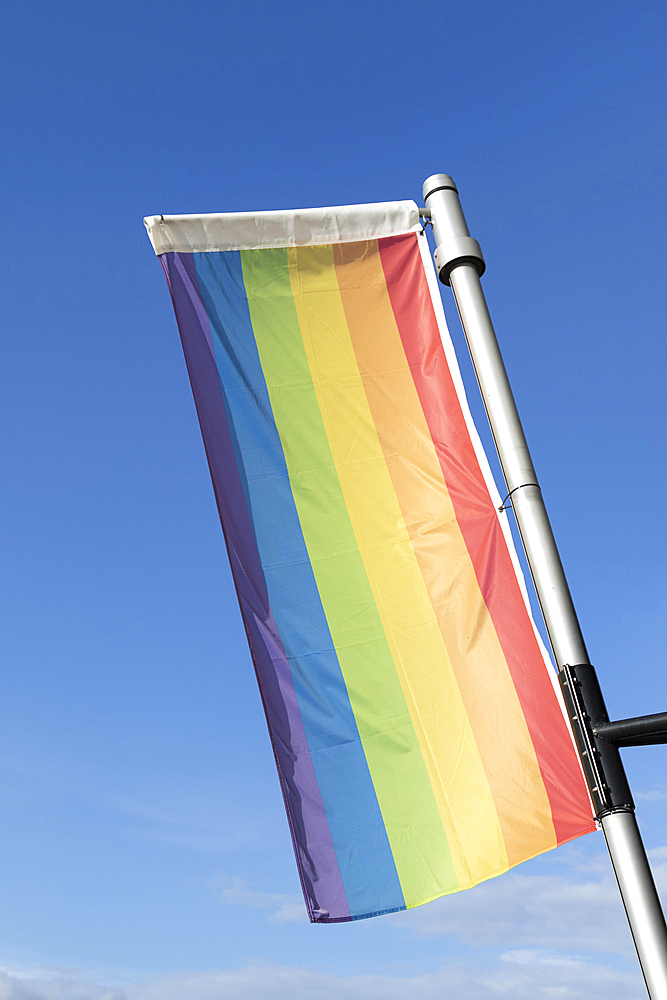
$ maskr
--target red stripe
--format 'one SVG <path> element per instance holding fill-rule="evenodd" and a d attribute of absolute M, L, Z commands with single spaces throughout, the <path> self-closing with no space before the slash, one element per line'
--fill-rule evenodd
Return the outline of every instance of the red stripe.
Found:
<path fill-rule="evenodd" d="M 392 307 L 407 358 L 462 533 L 476 576 L 506 659 L 529 730 L 551 807 L 558 844 L 596 828 L 578 760 L 531 624 L 498 517 L 478 463 L 441 342 L 416 234 L 379 239 L 380 253 Z"/>

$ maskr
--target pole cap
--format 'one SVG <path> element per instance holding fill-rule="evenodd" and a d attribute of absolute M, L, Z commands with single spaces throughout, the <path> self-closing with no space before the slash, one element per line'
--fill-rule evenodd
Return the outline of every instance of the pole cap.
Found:
<path fill-rule="evenodd" d="M 446 174 L 440 173 L 429 176 L 423 185 L 423 195 L 424 201 L 437 190 L 448 189 L 452 190 L 458 193 L 458 189 L 452 177 Z"/>

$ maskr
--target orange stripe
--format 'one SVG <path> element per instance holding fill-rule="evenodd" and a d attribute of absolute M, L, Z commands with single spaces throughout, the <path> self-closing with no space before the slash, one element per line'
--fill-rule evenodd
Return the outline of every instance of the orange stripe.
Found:
<path fill-rule="evenodd" d="M 401 509 L 465 705 L 495 803 L 510 866 L 555 846 L 556 840 L 550 806 L 534 750 L 518 697 L 460 530 L 402 344 L 391 305 L 376 241 L 334 246 L 334 256 L 344 309 L 370 408 Z M 433 713 L 432 704 L 421 708 Z"/>

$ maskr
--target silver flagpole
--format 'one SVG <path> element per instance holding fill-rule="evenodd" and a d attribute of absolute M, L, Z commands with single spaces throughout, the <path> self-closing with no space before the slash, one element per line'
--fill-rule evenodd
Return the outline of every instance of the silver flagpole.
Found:
<path fill-rule="evenodd" d="M 608 718 L 597 680 L 589 658 L 485 299 L 480 280 L 486 265 L 478 242 L 470 237 L 455 183 L 447 174 L 434 174 L 423 185 L 425 216 L 431 219 L 437 248 L 434 257 L 441 282 L 451 285 L 472 359 L 537 593 L 551 641 L 568 710 L 599 822 L 603 830 L 650 999 L 667 1000 L 667 927 L 634 814 L 634 806 L 618 750 L 619 741 L 599 736 L 606 724 L 608 734 L 616 726 Z M 658 737 L 649 742 L 665 742 Z"/>

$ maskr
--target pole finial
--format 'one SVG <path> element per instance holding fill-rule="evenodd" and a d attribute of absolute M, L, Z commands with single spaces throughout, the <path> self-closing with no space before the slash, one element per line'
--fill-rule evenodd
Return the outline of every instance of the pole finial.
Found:
<path fill-rule="evenodd" d="M 430 176 L 423 184 L 423 197 L 425 201 L 434 191 L 446 189 L 452 190 L 458 193 L 457 187 L 452 177 L 446 174 L 438 173 Z"/>

